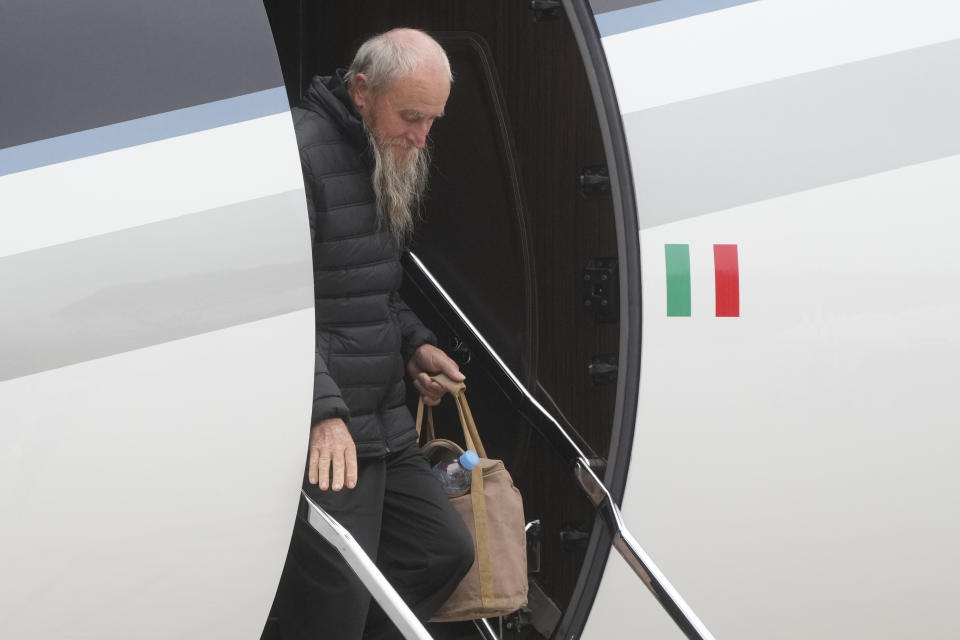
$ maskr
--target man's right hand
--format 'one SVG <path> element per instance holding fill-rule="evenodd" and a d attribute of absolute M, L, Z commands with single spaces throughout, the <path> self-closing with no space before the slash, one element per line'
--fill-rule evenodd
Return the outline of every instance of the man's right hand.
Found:
<path fill-rule="evenodd" d="M 356 485 L 358 476 L 356 450 L 353 440 L 345 423 L 340 418 L 331 418 L 318 423 L 311 427 L 308 464 L 308 479 L 311 484 L 316 484 L 320 490 L 327 490 L 329 486 L 335 491 L 339 491 L 345 486 L 352 490 Z"/>

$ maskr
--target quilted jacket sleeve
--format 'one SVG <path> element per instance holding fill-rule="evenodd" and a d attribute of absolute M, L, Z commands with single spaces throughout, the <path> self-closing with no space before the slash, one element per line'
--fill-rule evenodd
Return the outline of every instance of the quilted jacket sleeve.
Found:
<path fill-rule="evenodd" d="M 326 363 L 320 353 L 315 351 L 315 375 L 312 414 L 311 424 L 316 424 L 324 420 L 332 418 L 340 418 L 349 423 L 350 414 L 341 394 L 339 387 L 330 375 Z M 315 239 L 317 224 L 317 204 L 316 193 L 317 185 L 313 177 L 308 154 L 301 152 L 301 165 L 304 176 L 304 183 L 311 236 L 311 245 Z"/>
<path fill-rule="evenodd" d="M 310 163 L 308 154 L 301 151 L 300 155 L 306 198 L 311 239 L 311 247 L 315 240 L 317 223 L 316 214 L 316 188 L 311 174 L 312 170 Z"/>
<path fill-rule="evenodd" d="M 316 424 L 324 420 L 332 418 L 340 418 L 349 423 L 350 413 L 342 398 L 340 390 L 329 374 L 327 366 L 319 352 L 315 353 L 315 378 L 312 417 L 311 424 Z"/>
<path fill-rule="evenodd" d="M 437 345 L 437 338 L 419 319 L 400 297 L 397 293 L 393 293 L 390 300 L 390 304 L 395 313 L 401 328 L 402 338 L 402 351 L 404 362 L 407 362 L 416 350 L 425 343 Z"/>

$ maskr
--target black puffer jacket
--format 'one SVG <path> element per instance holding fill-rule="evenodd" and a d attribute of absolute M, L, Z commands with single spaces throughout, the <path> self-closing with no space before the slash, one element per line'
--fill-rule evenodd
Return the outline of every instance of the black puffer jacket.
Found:
<path fill-rule="evenodd" d="M 412 417 L 405 405 L 405 361 L 420 345 L 437 341 L 396 294 L 402 278 L 398 247 L 388 230 L 378 225 L 371 179 L 371 163 L 365 132 L 338 73 L 330 78 L 314 77 L 302 107 L 292 110 L 304 176 L 313 242 L 317 339 L 313 424 L 331 417 L 341 417 L 347 422 L 361 457 L 379 456 L 416 440 Z"/>

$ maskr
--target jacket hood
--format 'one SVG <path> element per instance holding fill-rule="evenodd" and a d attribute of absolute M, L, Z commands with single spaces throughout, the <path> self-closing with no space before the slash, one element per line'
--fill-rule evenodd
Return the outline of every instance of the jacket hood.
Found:
<path fill-rule="evenodd" d="M 338 125 L 352 142 L 363 148 L 367 146 L 367 137 L 360 117 L 353 104 L 343 80 L 345 69 L 339 69 L 331 76 L 315 76 L 307 89 L 302 105 L 306 109 L 316 112 L 327 117 Z"/>

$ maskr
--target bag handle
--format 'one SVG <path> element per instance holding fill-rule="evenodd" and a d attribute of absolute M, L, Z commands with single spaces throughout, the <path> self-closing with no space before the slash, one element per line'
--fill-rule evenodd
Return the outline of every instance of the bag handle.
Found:
<path fill-rule="evenodd" d="M 466 387 L 465 382 L 456 382 L 443 373 L 432 374 L 431 379 L 436 382 L 452 395 L 455 396 L 465 391 Z"/>
<path fill-rule="evenodd" d="M 463 382 L 455 382 L 443 373 L 439 373 L 431 376 L 431 379 L 438 383 L 448 392 L 455 396 L 465 390 L 466 386 Z M 425 407 L 422 396 L 419 396 L 415 425 L 419 442 Z M 426 440 L 428 441 L 436 438 L 435 433 L 432 408 L 427 406 L 427 427 Z"/>
<path fill-rule="evenodd" d="M 415 425 L 418 438 L 418 442 L 425 444 L 430 441 L 436 439 L 435 425 L 433 412 L 431 407 L 425 405 L 421 396 L 418 401 L 418 405 Z M 424 437 L 421 439 L 421 434 L 423 422 L 424 414 L 426 415 L 426 428 L 423 433 Z M 426 407 L 426 413 L 424 410 Z"/>
<path fill-rule="evenodd" d="M 467 449 L 472 449 L 482 458 L 486 457 L 485 448 L 479 435 L 477 427 L 465 396 L 466 385 L 462 382 L 455 382 L 445 375 L 441 373 L 434 375 L 430 378 L 445 388 L 455 399 Z M 426 442 L 436 438 L 432 407 L 424 405 L 422 395 L 418 402 L 416 421 L 416 429 L 419 441 L 421 434 L 424 414 L 426 414 L 427 427 L 426 432 Z"/>

